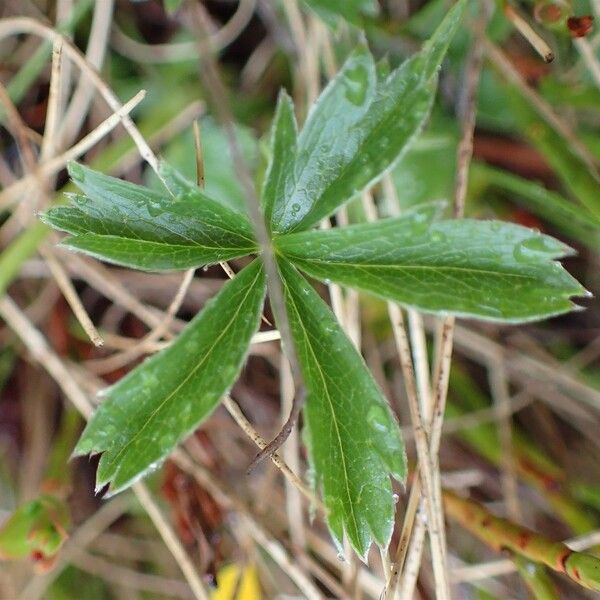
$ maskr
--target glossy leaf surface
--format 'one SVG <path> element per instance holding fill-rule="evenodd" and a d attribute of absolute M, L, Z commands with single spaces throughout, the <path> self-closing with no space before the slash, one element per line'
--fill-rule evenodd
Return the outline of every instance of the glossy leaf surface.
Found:
<path fill-rule="evenodd" d="M 258 327 L 265 291 L 265 281 L 260 261 L 256 260 L 224 285 L 222 289 L 189 324 L 169 347 L 148 359 L 113 386 L 107 390 L 102 403 L 87 426 L 75 450 L 76 455 L 102 453 L 97 473 L 97 484 L 99 488 L 110 482 L 110 489 L 113 493 L 123 489 L 158 466 L 167 456 L 178 442 L 190 434 L 212 411 L 237 378 L 246 355 L 251 337 Z"/>
<path fill-rule="evenodd" d="M 297 127 L 294 111 L 294 106 L 292 101 L 285 91 L 281 91 L 279 97 L 276 111 L 272 127 L 270 145 L 270 159 L 266 174 L 261 196 L 261 202 L 265 218 L 269 224 L 271 220 L 273 208 L 278 198 L 282 198 L 285 193 L 286 176 L 293 170 L 296 157 Z"/>
<path fill-rule="evenodd" d="M 322 485 L 324 500 L 329 511 L 328 522 L 334 537 L 341 542 L 344 531 L 360 556 L 365 556 L 372 539 L 385 548 L 392 534 L 394 506 L 389 475 L 403 481 L 406 471 L 404 448 L 399 428 L 386 401 L 361 357 L 329 308 L 307 281 L 285 260 L 280 265 L 288 314 L 307 393 L 305 408 L 305 435 L 317 483 Z"/>
<path fill-rule="evenodd" d="M 101 174 L 81 165 L 72 163 L 69 170 L 72 178 L 86 195 L 71 195 L 71 206 L 51 208 L 42 219 L 54 227 L 69 232 L 71 236 L 62 241 L 62 245 L 106 261 L 134 268 L 159 271 L 181 269 L 214 263 L 252 253 L 256 249 L 250 225 L 245 217 L 204 195 L 198 188 L 188 193 L 172 196 Z"/>
<path fill-rule="evenodd" d="M 569 247 L 554 239 L 521 226 L 495 221 L 457 220 L 436 222 L 434 218 L 442 205 L 431 204 L 411 211 L 402 217 L 327 231 L 312 231 L 283 236 L 277 240 L 277 249 L 303 271 L 321 280 L 329 280 L 375 294 L 424 311 L 510 322 L 528 321 L 567 312 L 574 308 L 569 296 L 585 294 L 585 289 L 552 259 L 570 253 Z"/>
<path fill-rule="evenodd" d="M 287 175 L 284 194 L 278 198 L 273 210 L 272 230 L 281 233 L 310 228 L 360 192 L 377 181 L 402 155 L 426 121 L 435 93 L 437 82 L 436 74 L 451 38 L 460 21 L 465 4 L 462 0 L 452 8 L 433 37 L 420 52 L 391 73 L 385 80 L 378 82 L 373 58 L 365 47 L 360 47 L 354 51 L 338 74 L 325 89 L 311 109 L 297 142 L 297 156 L 294 167 Z"/>

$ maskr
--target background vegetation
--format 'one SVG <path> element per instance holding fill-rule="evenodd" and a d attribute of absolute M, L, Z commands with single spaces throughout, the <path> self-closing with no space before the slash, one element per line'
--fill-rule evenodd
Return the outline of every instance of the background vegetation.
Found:
<path fill-rule="evenodd" d="M 207 49 L 213 49 L 235 120 L 238 143 L 256 181 L 262 181 L 268 161 L 270 126 L 282 86 L 293 96 L 298 122 L 359 41 L 366 39 L 383 72 L 421 49 L 453 4 L 447 1 L 294 0 L 174 1 L 6 0 L 0 7 L 0 518 L 0 598 L 80 598 L 138 598 L 256 598 L 295 597 L 378 598 L 385 588 L 388 598 L 484 598 L 592 598 L 600 577 L 594 557 L 600 540 L 600 482 L 598 437 L 600 329 L 597 305 L 591 297 L 577 300 L 586 309 L 539 323 L 515 326 L 405 314 L 408 350 L 398 308 L 331 284 L 319 287 L 384 391 L 404 431 L 410 471 L 406 490 L 395 482 L 396 524 L 388 553 L 372 547 L 365 562 L 331 542 L 320 503 L 307 488 L 307 453 L 296 430 L 278 455 L 245 473 L 257 450 L 279 430 L 290 409 L 294 386 L 274 328 L 266 322 L 251 344 L 249 360 L 230 396 L 151 478 L 108 500 L 94 493 L 97 458 L 68 459 L 101 390 L 168 343 L 220 288 L 227 277 L 219 265 L 190 274 L 149 274 L 106 265 L 56 247 L 58 239 L 36 216 L 74 190 L 65 169 L 72 158 L 106 173 L 159 189 L 160 183 L 150 166 L 158 153 L 194 181 L 198 164 L 192 123 L 199 122 L 206 193 L 235 208 L 245 205 L 245 194 L 215 108 Z M 442 67 L 436 102 L 424 133 L 383 181 L 336 214 L 333 224 L 361 223 L 444 198 L 470 218 L 512 221 L 552 235 L 578 251 L 563 264 L 590 292 L 598 294 L 600 107 L 599 43 L 591 17 L 600 17 L 598 1 L 471 2 Z M 414 428 L 410 399 L 419 399 L 420 419 L 433 422 L 428 452 L 441 477 L 443 496 L 421 499 Z M 427 533 L 426 501 L 439 524 Z M 447 396 L 445 421 L 431 407 Z M 411 355 L 416 372 L 405 369 Z M 246 263 L 230 261 L 236 272 Z"/>

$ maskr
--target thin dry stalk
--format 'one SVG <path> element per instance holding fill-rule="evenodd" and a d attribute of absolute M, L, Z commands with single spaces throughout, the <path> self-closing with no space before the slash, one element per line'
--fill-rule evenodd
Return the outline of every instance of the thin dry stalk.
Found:
<path fill-rule="evenodd" d="M 193 134 L 195 150 L 196 170 L 196 182 L 199 188 L 205 188 L 205 176 L 203 152 L 203 148 L 201 138 L 201 131 L 197 120 L 193 120 Z"/>
<path fill-rule="evenodd" d="M 33 19 L 26 17 L 17 17 L 0 20 L 0 40 L 10 35 L 27 34 L 35 34 L 53 43 L 58 39 L 62 39 L 64 55 L 69 57 L 89 79 L 91 83 L 101 94 L 114 114 L 119 112 L 122 106 L 118 98 L 110 88 L 103 80 L 95 69 L 88 64 L 86 59 L 74 45 L 57 31 Z M 141 155 L 157 174 L 162 182 L 162 178 L 158 172 L 158 162 L 153 152 L 129 116 L 123 114 L 121 121 L 136 145 Z"/>
<path fill-rule="evenodd" d="M 75 289 L 66 273 L 58 261 L 51 252 L 42 248 L 40 251 L 45 258 L 51 273 L 64 295 L 85 332 L 96 346 L 101 346 L 103 342 L 79 298 Z M 39 192 L 43 197 L 48 193 L 42 177 L 37 173 L 35 157 L 26 139 L 25 132 L 26 127 L 18 112 L 10 100 L 4 87 L 0 85 L 0 99 L 3 103 L 16 132 L 23 164 L 27 173 L 32 175 L 35 182 L 39 187 Z M 59 38 L 54 45 L 52 68 L 52 81 L 48 110 L 50 114 L 46 129 L 45 136 L 50 136 L 55 129 L 58 116 L 59 107 L 58 103 L 60 86 L 60 70 L 62 46 L 62 42 Z M 53 151 L 53 145 L 43 144 L 41 152 L 50 155 Z"/>
<path fill-rule="evenodd" d="M 103 359 L 90 360 L 86 362 L 86 367 L 96 373 L 107 373 L 123 367 L 151 350 L 153 344 L 159 340 L 169 331 L 175 315 L 181 306 L 194 276 L 195 270 L 190 268 L 185 274 L 173 299 L 159 324 L 142 339 L 137 342 L 134 346 L 122 352 Z"/>
<path fill-rule="evenodd" d="M 292 543 L 296 548 L 304 550 L 306 546 L 305 519 L 301 496 L 297 487 L 289 482 L 286 477 L 285 483 L 286 511 L 290 529 L 290 538 Z M 280 388 L 282 419 L 291 411 L 294 389 L 293 379 L 287 358 L 281 353 L 280 358 Z M 282 447 L 283 458 L 294 472 L 300 472 L 301 467 L 300 460 L 300 442 L 298 431 L 294 428 L 287 441 Z"/>
<path fill-rule="evenodd" d="M 504 13 L 514 26 L 542 58 L 547 63 L 554 61 L 554 53 L 544 39 L 538 34 L 524 17 L 510 4 L 507 1 L 504 5 Z"/>
<path fill-rule="evenodd" d="M 423 484 L 425 510 L 426 510 L 434 573 L 438 598 L 450 598 L 449 586 L 447 576 L 444 527 L 443 514 L 441 507 L 435 500 L 440 496 L 435 492 L 436 480 L 434 462 L 438 463 L 434 452 L 430 453 L 434 448 L 429 439 L 421 414 L 416 389 L 414 371 L 407 334 L 405 329 L 401 309 L 396 305 L 388 302 L 388 310 L 393 329 L 396 346 L 400 359 L 415 438 L 419 465 L 419 476 Z M 394 597 L 388 594 L 388 598 Z"/>
<path fill-rule="evenodd" d="M 72 310 L 77 320 L 86 334 L 95 346 L 99 347 L 103 345 L 104 341 L 91 320 L 80 299 L 71 280 L 65 270 L 49 248 L 40 248 L 40 251 L 48 266 L 53 277 Z"/>
<path fill-rule="evenodd" d="M 44 129 L 44 134 L 40 154 L 40 161 L 44 162 L 49 158 L 55 154 L 58 146 L 57 141 L 57 132 L 59 120 L 61 113 L 62 87 L 62 39 L 58 38 L 53 44 L 51 74 L 47 108 Z"/>
<path fill-rule="evenodd" d="M 108 39 L 113 19 L 114 0 L 104 0 L 95 4 L 85 57 L 88 64 L 99 72 L 103 64 L 106 53 Z M 71 143 L 77 134 L 87 113 L 94 94 L 94 88 L 86 74 L 82 72 L 58 133 L 58 141 L 60 146 Z"/>
<path fill-rule="evenodd" d="M 165 544 L 179 565 L 194 594 L 195 598 L 202 600 L 209 600 L 210 595 L 204 584 L 200 578 L 190 558 L 183 547 L 181 542 L 154 500 L 147 488 L 144 484 L 137 482 L 132 487 L 137 499 L 156 527 L 161 535 Z"/>
<path fill-rule="evenodd" d="M 476 118 L 477 93 L 483 58 L 483 38 L 487 20 L 484 12 L 479 20 L 474 36 L 473 44 L 467 59 L 465 81 L 464 112 L 461 137 L 457 152 L 457 166 L 455 182 L 453 214 L 455 218 L 463 218 L 468 182 L 468 175 L 473 149 L 473 143 Z M 434 482 L 431 492 L 435 497 L 443 527 L 444 527 L 440 477 L 439 472 L 438 455 L 444 416 L 452 354 L 455 317 L 447 317 L 442 323 L 440 340 L 436 354 L 436 366 L 433 381 L 433 406 L 430 433 L 430 452 L 434 462 L 433 469 Z M 419 557 L 423 545 L 424 525 L 418 520 L 409 553 Z M 416 581 L 415 577 L 404 577 L 401 598 L 411 598 Z M 414 559 L 408 558 L 409 564 Z"/>
<path fill-rule="evenodd" d="M 121 108 L 109 117 L 72 147 L 58 156 L 38 165 L 34 173 L 26 175 L 7 188 L 0 192 L 0 210 L 7 209 L 26 188 L 30 184 L 34 182 L 38 172 L 41 176 L 48 177 L 62 170 L 69 161 L 77 158 L 86 152 L 116 127 L 128 113 L 144 99 L 146 92 L 141 90 Z"/>

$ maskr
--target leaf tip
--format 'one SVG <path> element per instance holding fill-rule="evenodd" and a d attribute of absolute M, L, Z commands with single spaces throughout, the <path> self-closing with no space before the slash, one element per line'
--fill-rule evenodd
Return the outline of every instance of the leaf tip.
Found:
<path fill-rule="evenodd" d="M 67 171 L 72 180 L 76 182 L 83 182 L 85 178 L 85 170 L 84 166 L 74 161 L 68 161 L 67 166 Z"/>

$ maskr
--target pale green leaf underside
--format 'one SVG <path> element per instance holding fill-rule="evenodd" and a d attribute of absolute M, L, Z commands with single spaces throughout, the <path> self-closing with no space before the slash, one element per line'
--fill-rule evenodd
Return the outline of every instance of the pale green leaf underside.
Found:
<path fill-rule="evenodd" d="M 280 261 L 287 311 L 307 393 L 304 411 L 306 436 L 311 462 L 318 482 L 322 485 L 324 501 L 329 511 L 328 522 L 333 535 L 340 541 L 345 533 L 358 553 L 364 557 L 373 539 L 384 548 L 388 545 L 393 527 L 394 506 L 390 475 L 403 481 L 406 473 L 404 447 L 398 425 L 366 365 L 329 308 L 302 276 L 285 260 Z"/>
<path fill-rule="evenodd" d="M 402 156 L 423 126 L 429 114 L 437 84 L 437 71 L 464 10 L 465 2 L 461 1 L 451 9 L 434 36 L 421 51 L 403 64 L 382 81 L 378 81 L 376 69 L 372 56 L 365 47 L 357 48 L 311 108 L 305 124 L 298 137 L 294 167 L 288 171 L 283 189 L 274 206 L 271 220 L 273 232 L 284 233 L 307 229 L 334 212 L 337 208 L 377 181 Z"/>
<path fill-rule="evenodd" d="M 110 482 L 111 494 L 120 491 L 158 466 L 168 455 L 179 441 L 185 438 L 214 410 L 223 394 L 227 392 L 238 376 L 247 352 L 251 338 L 258 327 L 265 291 L 265 279 L 260 261 L 256 260 L 225 284 L 221 290 L 188 325 L 169 347 L 148 359 L 113 386 L 107 390 L 102 403 L 87 426 L 75 449 L 75 455 L 102 453 L 97 473 L 97 488 Z"/>
<path fill-rule="evenodd" d="M 433 221 L 441 206 L 431 204 L 411 211 L 402 217 L 327 231 L 311 231 L 282 236 L 276 240 L 277 250 L 304 272 L 318 279 L 331 281 L 368 292 L 423 311 L 509 322 L 534 320 L 574 310 L 570 297 L 585 294 L 585 289 L 552 259 L 570 253 L 569 247 L 550 237 L 517 225 L 493 221 L 460 220 L 452 221 Z"/>
<path fill-rule="evenodd" d="M 203 194 L 198 188 L 173 196 L 101 174 L 80 165 L 70 164 L 71 177 L 86 195 L 70 195 L 71 205 L 52 208 L 42 217 L 45 222 L 72 235 L 63 241 L 63 245 L 113 263 L 145 270 L 178 270 L 214 263 L 249 254 L 256 250 L 251 227 L 246 218 Z"/>

